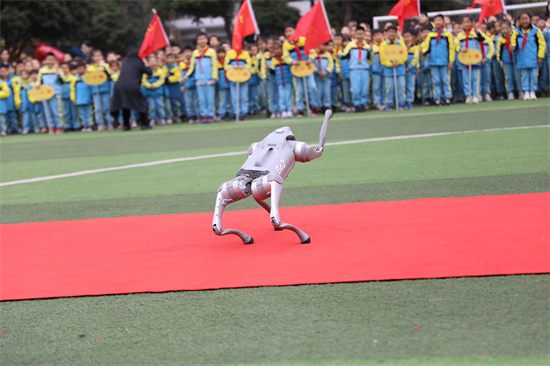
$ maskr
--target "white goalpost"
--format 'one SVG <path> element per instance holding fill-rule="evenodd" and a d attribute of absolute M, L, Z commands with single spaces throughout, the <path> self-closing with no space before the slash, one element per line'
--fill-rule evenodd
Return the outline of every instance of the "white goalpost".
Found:
<path fill-rule="evenodd" d="M 471 15 L 478 14 L 481 12 L 481 8 L 476 8 L 471 10 L 467 9 L 452 10 L 446 11 L 430 12 L 426 14 L 431 18 L 439 14 L 446 16 Z M 523 9 L 536 8 L 540 7 L 545 8 L 549 4 L 546 2 L 538 2 L 534 3 L 530 3 L 511 5 L 506 5 L 505 10 L 507 11 Z M 398 17 L 394 16 L 377 16 L 373 18 L 373 29 L 379 28 L 379 23 L 387 21 L 396 21 Z"/>

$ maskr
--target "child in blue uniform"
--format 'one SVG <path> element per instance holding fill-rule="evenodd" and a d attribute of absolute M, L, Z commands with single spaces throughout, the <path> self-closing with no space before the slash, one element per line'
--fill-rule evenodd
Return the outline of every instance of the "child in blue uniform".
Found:
<path fill-rule="evenodd" d="M 189 125 L 195 123 L 198 119 L 198 101 L 197 92 L 194 74 L 187 76 L 189 70 L 190 62 L 192 56 L 193 50 L 190 46 L 185 46 L 182 55 L 182 60 L 179 65 L 183 73 L 181 85 L 181 89 L 183 94 L 183 99 L 185 106 L 185 110 Z"/>
<path fill-rule="evenodd" d="M 369 61 L 371 48 L 365 41 L 365 29 L 362 27 L 357 27 L 355 35 L 355 40 L 350 42 L 343 51 L 342 56 L 345 56 L 349 54 L 349 63 L 351 87 L 353 98 L 353 103 L 356 112 L 362 112 L 368 109 L 370 70 L 370 65 Z"/>
<path fill-rule="evenodd" d="M 405 30 L 402 34 L 405 45 L 407 47 L 408 59 L 406 63 L 405 88 L 405 100 L 404 109 L 411 109 L 414 101 L 415 94 L 416 76 L 419 65 L 419 48 L 413 41 L 413 35 L 410 30 Z"/>
<path fill-rule="evenodd" d="M 322 107 L 324 110 L 331 109 L 332 105 L 331 94 L 331 80 L 330 76 L 334 69 L 334 62 L 332 56 L 328 51 L 331 47 L 329 43 L 327 42 L 311 52 L 310 56 L 313 63 L 316 67 L 316 71 L 314 73 L 317 92 L 317 98 L 314 99 L 320 104 L 313 106 L 320 109 Z"/>
<path fill-rule="evenodd" d="M 33 87 L 33 83 L 30 77 L 30 73 L 26 70 L 21 70 L 21 78 L 19 91 L 21 104 L 18 108 L 21 114 L 22 118 L 23 129 L 22 133 L 26 134 L 32 131 L 38 134 L 40 130 L 36 113 L 36 108 L 35 104 L 31 102 L 29 98 L 28 93 Z"/>
<path fill-rule="evenodd" d="M 110 75 L 110 69 L 109 65 L 105 63 L 101 50 L 95 49 L 91 52 L 93 63 L 88 67 L 88 71 L 103 71 L 107 77 L 106 81 L 103 84 L 93 87 L 94 90 L 93 99 L 95 110 L 95 117 L 98 131 L 103 131 L 106 125 L 108 130 L 113 130 L 113 123 L 110 111 L 111 80 Z"/>
<path fill-rule="evenodd" d="M 438 15 L 433 19 L 435 27 L 428 35 L 424 43 L 422 50 L 423 54 L 428 55 L 432 77 L 432 81 L 434 88 L 434 104 L 439 107 L 442 103 L 442 95 L 446 105 L 451 105 L 451 96 L 450 79 L 449 75 L 454 65 L 455 51 L 454 41 L 452 34 L 445 29 L 443 15 Z"/>
<path fill-rule="evenodd" d="M 198 98 L 202 123 L 214 123 L 214 102 L 215 84 L 218 78 L 217 61 L 217 56 L 216 51 L 208 46 L 208 38 L 206 34 L 201 32 L 196 37 L 197 49 L 193 51 L 190 62 L 189 69 L 187 76 L 183 78 L 184 83 L 189 77 L 194 75 Z"/>
<path fill-rule="evenodd" d="M 165 89 L 165 102 L 167 105 L 164 109 L 166 112 L 166 123 L 170 124 L 173 122 L 181 122 L 180 116 L 183 115 L 181 105 L 182 95 L 180 87 L 181 80 L 182 78 L 181 71 L 176 59 L 176 55 L 172 53 L 168 53 L 166 56 L 166 63 L 163 68 L 164 73 L 166 78 L 164 84 L 163 89 Z"/>
<path fill-rule="evenodd" d="M 515 85 L 519 77 L 516 73 L 514 65 L 514 57 L 511 45 L 511 28 L 509 24 L 503 23 L 501 27 L 502 32 L 501 37 L 497 38 L 496 60 L 498 60 L 500 67 L 504 72 L 505 78 L 505 82 L 508 100 L 515 100 L 514 92 L 515 90 L 519 90 L 519 85 Z"/>
<path fill-rule="evenodd" d="M 387 33 L 387 39 L 382 44 L 380 48 L 380 60 L 384 68 L 384 74 L 386 82 L 387 94 L 387 102 L 385 110 L 387 111 L 391 111 L 394 104 L 395 94 L 395 88 L 397 88 L 397 92 L 398 100 L 395 101 L 395 106 L 398 106 L 403 109 L 405 100 L 404 96 L 405 80 L 406 69 L 405 64 L 408 59 L 406 51 L 401 58 L 396 61 L 391 61 L 384 57 L 384 49 L 391 45 L 399 45 L 404 46 L 402 41 L 397 38 L 397 26 L 389 26 L 386 31 Z"/>
<path fill-rule="evenodd" d="M 0 77 L 0 136 L 6 136 L 7 132 L 6 133 L 7 125 L 6 127 L 7 119 L 7 101 L 11 93 L 10 88 L 8 85 L 6 80 L 2 77 Z M 8 69 L 7 64 L 0 63 L 0 76 L 8 74 Z"/>
<path fill-rule="evenodd" d="M 79 127 L 76 114 L 76 109 L 70 98 L 70 89 L 71 81 L 73 77 L 72 71 L 76 72 L 76 64 L 73 63 L 69 64 L 65 63 L 61 65 L 61 71 L 59 76 L 61 84 L 62 115 L 65 126 L 65 131 L 75 131 L 79 130 Z"/>
<path fill-rule="evenodd" d="M 516 54 L 517 56 L 516 60 L 518 70 L 521 74 L 523 97 L 524 100 L 537 100 L 536 93 L 538 85 L 538 68 L 543 62 L 545 56 L 546 42 L 540 30 L 531 24 L 531 16 L 526 13 L 522 13 L 519 18 L 520 25 L 513 34 L 511 38 L 512 49 L 517 50 Z"/>
<path fill-rule="evenodd" d="M 218 80 L 216 87 L 217 102 L 216 107 L 216 117 L 218 121 L 224 121 L 228 116 L 228 105 L 230 96 L 229 95 L 229 82 L 226 75 L 226 71 L 224 67 L 225 58 L 226 54 L 225 48 L 218 46 L 217 49 L 218 73 L 219 73 Z"/>
<path fill-rule="evenodd" d="M 92 123 L 92 87 L 84 82 L 82 79 L 82 75 L 86 72 L 86 66 L 82 61 L 78 61 L 76 67 L 77 74 L 75 76 L 71 81 L 70 88 L 70 97 L 72 102 L 76 107 L 78 116 L 82 126 L 81 132 L 92 132 L 91 121 Z"/>
<path fill-rule="evenodd" d="M 164 113 L 163 96 L 164 98 L 164 90 L 163 86 L 166 78 L 165 70 L 160 63 L 160 60 L 154 56 L 150 56 L 148 60 L 148 66 L 152 69 L 152 74 L 149 76 L 144 74 L 142 78 L 142 92 L 147 101 L 148 105 L 149 117 L 151 125 L 159 124 L 162 125 L 166 124 Z"/>
<path fill-rule="evenodd" d="M 251 71 L 251 58 L 249 52 L 242 50 L 238 55 L 236 50 L 232 49 L 225 54 L 224 67 L 227 72 L 232 68 L 242 68 Z M 249 95 L 248 88 L 249 82 L 240 82 L 238 90 L 239 95 L 238 106 L 239 120 L 244 120 L 249 111 Z M 231 100 L 232 111 L 237 114 L 237 83 L 229 81 Z"/>
<path fill-rule="evenodd" d="M 382 110 L 385 108 L 384 104 L 386 92 L 385 89 L 385 85 L 384 70 L 382 65 L 380 61 L 380 56 L 379 52 L 381 44 L 383 41 L 383 32 L 379 29 L 374 29 L 372 32 L 372 36 L 373 40 L 371 62 L 372 60 L 372 66 L 373 86 L 372 86 L 374 105 L 378 110 Z"/>
<path fill-rule="evenodd" d="M 273 52 L 274 40 L 272 39 L 267 39 L 266 44 L 266 51 L 264 57 L 266 61 L 267 75 L 267 79 L 269 102 L 270 118 L 277 118 L 281 117 L 281 113 L 279 109 L 278 87 L 277 80 L 275 76 L 275 69 L 272 67 L 275 56 Z"/>
<path fill-rule="evenodd" d="M 272 49 L 274 56 L 272 60 L 271 66 L 274 71 L 274 76 L 278 86 L 279 108 L 282 118 L 292 118 L 292 75 L 290 69 L 293 60 L 284 57 L 281 43 L 277 41 L 273 45 Z"/>

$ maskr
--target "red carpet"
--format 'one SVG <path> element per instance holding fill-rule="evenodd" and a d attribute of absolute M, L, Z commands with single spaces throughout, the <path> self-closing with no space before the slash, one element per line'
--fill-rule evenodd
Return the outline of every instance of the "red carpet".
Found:
<path fill-rule="evenodd" d="M 260 209 L 256 210 L 225 212 L 224 223 L 225 228 L 240 228 L 254 237 L 256 243 L 245 247 L 236 236 L 216 237 L 210 229 L 212 214 L 190 214 L 2 225 L 1 267 L 0 272 L 1 300 L 145 292 L 359 281 L 492 275 L 549 272 L 549 193 L 530 194 L 347 204 L 281 209 L 282 220 L 298 225 L 312 237 L 312 244 L 301 245 L 296 235 L 289 231 L 277 232 L 273 230 L 267 213 Z"/>

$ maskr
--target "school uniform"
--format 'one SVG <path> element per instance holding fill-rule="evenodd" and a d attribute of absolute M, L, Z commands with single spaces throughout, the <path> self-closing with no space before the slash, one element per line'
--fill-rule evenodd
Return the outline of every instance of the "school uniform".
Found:
<path fill-rule="evenodd" d="M 237 108 L 237 83 L 233 82 L 229 80 L 232 110 L 236 115 L 237 111 L 240 116 L 246 116 L 249 111 L 249 94 L 248 90 L 249 84 L 248 82 L 243 82 L 239 83 L 239 96 L 238 111 Z M 250 72 L 252 63 L 250 55 L 247 51 L 243 51 L 239 54 L 233 49 L 227 52 L 224 62 L 224 67 L 227 72 L 232 68 L 237 67 L 242 67 Z"/>
<path fill-rule="evenodd" d="M 543 60 L 543 63 L 539 65 L 539 82 L 538 86 L 539 92 L 550 92 L 550 28 L 545 28 L 542 32 L 544 38 L 546 43 L 545 56 Z"/>
<path fill-rule="evenodd" d="M 459 101 L 463 100 L 464 96 L 464 89 L 462 77 L 462 64 L 458 60 L 458 52 L 454 48 L 455 56 L 455 60 L 453 69 L 451 71 L 451 80 L 452 94 L 455 99 L 455 101 Z"/>
<path fill-rule="evenodd" d="M 511 47 L 511 36 L 512 35 L 508 36 L 503 35 L 497 39 L 496 54 L 496 59 L 499 64 L 499 69 L 501 63 L 504 67 L 503 68 L 505 78 L 505 82 L 506 90 L 509 96 L 509 99 L 512 99 L 515 90 L 519 91 L 521 86 L 516 83 L 519 79 L 519 75 L 516 74 L 516 70 L 514 64 L 515 51 L 512 51 Z"/>
<path fill-rule="evenodd" d="M 106 125 L 111 127 L 113 123 L 110 112 L 111 84 L 112 84 L 110 76 L 110 68 L 107 64 L 103 66 L 99 66 L 98 64 L 93 64 L 88 67 L 88 72 L 95 71 L 102 71 L 107 75 L 107 80 L 102 84 L 93 87 L 94 90 L 93 99 L 95 115 L 95 120 L 99 127 Z"/>
<path fill-rule="evenodd" d="M 208 122 L 213 121 L 214 113 L 214 103 L 215 83 L 218 78 L 217 59 L 217 55 L 216 51 L 208 46 L 207 46 L 202 49 L 194 49 L 190 62 L 189 69 L 187 73 L 187 77 L 194 75 L 197 95 L 198 96 L 200 115 L 204 118 L 204 122 Z"/>
<path fill-rule="evenodd" d="M 172 119 L 178 121 L 183 112 L 181 106 L 182 94 L 180 86 L 181 86 L 182 73 L 178 63 L 170 64 L 166 63 L 162 68 L 165 75 L 165 80 L 162 87 L 164 91 L 163 95 L 165 104 L 163 112 L 166 119 Z"/>
<path fill-rule="evenodd" d="M 342 104 L 347 107 L 351 105 L 351 96 L 350 83 L 349 76 L 350 78 L 349 61 L 349 54 L 343 56 L 344 46 L 340 46 L 335 49 L 335 53 L 337 58 L 337 65 L 339 64 L 340 71 L 338 76 L 340 80 L 338 84 L 340 90 L 341 100 Z"/>
<path fill-rule="evenodd" d="M 268 90 L 268 96 L 269 110 L 273 117 L 279 112 L 280 112 L 279 107 L 278 89 L 278 85 L 275 73 L 275 69 L 273 67 L 273 59 L 276 57 L 269 52 L 264 53 L 264 58 L 266 61 L 267 72 L 266 74 Z"/>
<path fill-rule="evenodd" d="M 372 90 L 374 103 L 377 108 L 381 109 L 385 103 L 385 99 L 386 91 L 385 87 L 384 68 L 380 61 L 380 55 L 379 51 L 380 49 L 381 43 L 374 43 L 372 49 L 372 54 L 371 59 L 373 80 L 372 84 Z"/>
<path fill-rule="evenodd" d="M 328 51 L 328 52 L 332 58 L 334 66 L 333 71 L 329 74 L 330 78 L 331 92 L 331 106 L 335 106 L 338 100 L 338 89 L 339 79 L 341 75 L 341 68 L 340 59 L 336 56 L 336 52 L 333 50 Z"/>
<path fill-rule="evenodd" d="M 504 70 L 500 66 L 499 62 L 496 56 L 498 41 L 503 37 L 502 34 L 498 34 L 494 35 L 490 35 L 493 40 L 495 48 L 495 55 L 491 60 L 492 65 L 491 66 L 492 77 L 494 81 L 494 89 L 492 82 L 491 90 L 500 96 L 503 96 L 506 91 L 505 84 L 505 79 Z"/>
<path fill-rule="evenodd" d="M 395 103 L 396 107 L 398 102 L 402 107 L 405 100 L 404 94 L 405 82 L 405 77 L 406 71 L 405 64 L 408 59 L 407 53 L 404 53 L 402 58 L 396 61 L 398 66 L 394 69 L 392 66 L 392 62 L 384 58 L 384 49 L 390 45 L 403 45 L 403 42 L 399 38 L 392 41 L 386 40 L 381 44 L 380 51 L 380 60 L 384 68 L 384 75 L 386 83 L 387 99 L 386 110 L 390 110 L 394 104 L 395 94 L 395 88 L 397 88 L 398 99 Z M 395 80 L 397 81 L 397 85 L 395 85 Z M 395 74 L 397 78 L 393 78 Z"/>
<path fill-rule="evenodd" d="M 420 67 L 421 71 L 420 76 L 417 80 L 419 84 L 419 98 L 424 100 L 424 105 L 429 105 L 431 100 L 433 100 L 433 84 L 429 59 L 429 55 L 425 55 L 421 54 L 420 57 Z M 420 49 L 424 47 L 424 41 L 419 45 Z"/>
<path fill-rule="evenodd" d="M 224 65 L 225 59 L 218 58 L 218 81 L 216 84 L 216 114 L 223 118 L 229 113 L 228 107 L 229 102 L 230 104 L 229 80 L 227 79 L 226 72 Z"/>
<path fill-rule="evenodd" d="M 291 63 L 294 61 L 306 61 L 310 60 L 309 56 L 304 50 L 306 38 L 304 37 L 300 37 L 292 43 L 288 41 L 283 43 L 283 58 L 285 59 L 285 63 Z M 294 84 L 297 90 L 297 97 L 295 103 L 299 112 L 303 113 L 305 100 L 305 91 L 303 78 L 293 77 Z M 316 94 L 316 89 L 315 78 L 313 73 L 305 78 L 308 95 L 310 97 Z"/>
<path fill-rule="evenodd" d="M 0 79 L 0 131 L 3 136 L 6 132 L 7 126 L 7 102 L 9 97 L 11 93 L 10 89 L 7 83 L 7 81 Z"/>
<path fill-rule="evenodd" d="M 368 105 L 369 93 L 370 70 L 371 66 L 369 62 L 371 49 L 369 45 L 364 40 L 361 44 L 357 41 L 350 41 L 342 53 L 342 55 L 349 55 L 349 61 L 350 79 L 353 101 L 353 105 L 356 107 Z"/>
<path fill-rule="evenodd" d="M 292 109 L 292 87 L 293 77 L 290 70 L 291 65 L 292 61 L 287 58 L 274 56 L 271 63 L 271 67 L 274 72 L 274 78 L 278 88 L 278 106 L 280 112 L 290 112 Z"/>
<path fill-rule="evenodd" d="M 163 86 L 166 79 L 165 68 L 157 68 L 152 69 L 152 75 L 143 75 L 142 80 L 142 92 L 147 101 L 149 115 L 149 119 L 155 123 L 160 124 L 165 124 L 164 95 L 164 90 Z M 178 86 L 179 88 L 179 81 Z"/>
<path fill-rule="evenodd" d="M 250 56 L 251 62 L 251 67 L 250 69 L 251 73 L 251 77 L 248 82 L 248 89 L 249 111 L 254 113 L 258 111 L 258 99 L 257 95 L 258 91 L 258 87 L 260 84 L 259 70 L 260 64 L 256 56 Z"/>
<path fill-rule="evenodd" d="M 81 75 L 77 74 L 71 81 L 70 86 L 70 99 L 76 106 L 78 116 L 82 125 L 83 131 L 91 131 L 92 117 L 92 101 L 93 87 L 85 83 L 82 79 Z"/>
<path fill-rule="evenodd" d="M 13 97 L 13 102 L 8 105 L 10 125 L 9 129 L 15 133 L 20 132 L 20 115 L 16 105 L 20 105 L 20 100 L 18 100 L 20 84 L 21 79 L 19 75 L 15 74 L 11 74 L 9 77 L 10 82 L 7 84 L 10 86 Z"/>
<path fill-rule="evenodd" d="M 53 67 L 44 66 L 39 70 L 37 78 L 37 85 L 47 85 L 53 88 L 55 96 L 46 101 L 41 102 L 43 106 L 41 116 L 42 124 L 47 125 L 51 129 L 63 127 L 60 118 L 59 110 L 61 87 L 56 69 Z"/>
<path fill-rule="evenodd" d="M 16 117 L 15 110 L 16 112 L 15 103 L 15 93 L 16 85 L 14 85 L 13 79 L 10 74 L 6 80 L 1 80 L 0 82 L 4 83 L 9 89 L 9 93 L 4 103 L 6 110 L 4 114 L 5 124 L 6 129 L 7 133 L 17 133 L 17 126 Z"/>
<path fill-rule="evenodd" d="M 71 81 L 74 76 L 70 72 L 66 75 L 60 73 L 59 77 L 61 84 L 61 90 L 62 112 L 62 121 L 67 129 L 71 130 L 79 128 L 76 109 L 75 105 L 71 102 L 70 95 L 70 89 Z"/>
<path fill-rule="evenodd" d="M 450 85 L 450 75 L 449 64 L 454 64 L 455 52 L 455 48 L 452 34 L 443 28 L 441 29 L 435 29 L 430 32 L 424 42 L 422 50 L 423 54 L 428 55 L 431 71 L 433 87 L 434 87 L 434 98 L 436 102 L 441 101 L 442 97 L 446 100 L 450 100 L 452 95 Z"/>
<path fill-rule="evenodd" d="M 196 85 L 195 78 L 194 74 L 187 76 L 187 81 L 182 84 L 184 88 L 183 97 L 183 101 L 185 105 L 185 113 L 188 119 L 189 123 L 193 123 L 199 114 L 199 109 L 197 91 Z M 190 60 L 184 60 L 179 64 L 182 71 L 184 75 L 188 74 L 190 64 Z"/>
<path fill-rule="evenodd" d="M 267 81 L 267 68 L 265 56 L 264 52 L 260 52 L 255 56 L 258 61 L 258 69 L 259 85 L 257 89 L 257 95 L 258 105 L 260 110 L 266 110 L 268 106 L 268 98 L 269 100 Z"/>
<path fill-rule="evenodd" d="M 314 73 L 317 92 L 316 98 L 313 98 L 312 105 L 317 108 L 332 108 L 331 89 L 331 75 L 334 69 L 334 61 L 332 55 L 328 52 L 321 53 L 316 50 L 311 50 L 310 57 L 317 70 Z M 321 78 L 319 74 L 320 72 L 324 72 L 327 74 L 325 78 Z"/>
<path fill-rule="evenodd" d="M 539 58 L 545 59 L 546 42 L 542 33 L 537 27 L 531 25 L 526 31 L 520 27 L 512 34 L 511 41 L 512 46 L 517 48 L 516 57 L 517 68 L 521 75 L 522 91 L 525 92 L 533 92 L 537 91 L 538 66 L 539 68 L 538 59 Z"/>
<path fill-rule="evenodd" d="M 458 34 L 455 40 L 455 49 L 458 53 L 462 48 L 471 49 L 475 49 L 481 52 L 483 61 L 484 59 L 487 64 L 494 54 L 494 46 L 492 42 L 484 33 L 471 29 L 468 32 L 464 31 Z M 464 89 L 464 93 L 467 98 L 471 96 L 476 99 L 472 100 L 476 102 L 479 95 L 480 89 L 480 80 L 481 60 L 480 63 L 471 66 L 469 65 L 461 65 L 462 69 L 462 74 Z M 472 74 L 472 88 L 470 91 L 469 76 L 470 69 Z"/>
<path fill-rule="evenodd" d="M 36 112 L 37 112 L 36 105 L 30 100 L 28 92 L 33 89 L 33 84 L 30 79 L 20 80 L 19 96 L 20 104 L 19 111 L 21 115 L 22 119 L 22 127 L 24 133 L 30 131 L 39 132 L 39 125 Z"/>
<path fill-rule="evenodd" d="M 406 62 L 406 67 L 410 71 L 406 71 L 405 80 L 405 103 L 407 103 L 407 108 L 412 108 L 412 104 L 414 101 L 415 93 L 416 77 L 417 71 L 420 66 L 419 58 L 420 58 L 419 50 L 419 46 L 413 43 L 406 45 L 407 49 L 407 54 L 408 58 Z"/>

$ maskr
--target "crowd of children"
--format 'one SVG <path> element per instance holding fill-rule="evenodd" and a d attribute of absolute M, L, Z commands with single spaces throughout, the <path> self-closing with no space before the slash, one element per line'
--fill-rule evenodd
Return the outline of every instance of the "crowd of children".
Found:
<path fill-rule="evenodd" d="M 314 115 L 328 109 L 362 113 L 372 106 L 380 110 L 411 109 L 414 103 L 438 106 L 461 102 L 471 103 L 490 102 L 494 98 L 531 100 L 550 95 L 550 19 L 521 12 L 517 20 L 491 17 L 478 28 L 470 15 L 455 23 L 440 14 L 431 20 L 425 15 L 400 32 L 394 24 L 387 23 L 384 29 L 371 29 L 367 24 L 352 22 L 326 44 L 305 52 L 305 38 L 289 41 L 295 26 L 286 24 L 281 37 L 260 39 L 254 44 L 246 44 L 239 53 L 227 43 L 221 43 L 217 37 L 198 33 L 194 47 L 173 45 L 148 57 L 145 62 L 152 70 L 151 76 L 143 75 L 142 92 L 149 106 L 149 121 L 139 121 L 142 125 L 169 124 L 179 122 L 206 123 L 267 113 L 271 118 Z M 42 63 L 32 59 L 11 63 L 8 50 L 0 52 L 0 133 L 62 133 L 68 131 L 112 130 L 121 123 L 112 117 L 110 109 L 113 87 L 118 78 L 122 61 L 111 54 L 106 59 L 101 50 L 89 48 L 85 59 L 71 59 L 70 54 L 61 65 L 53 54 L 47 54 Z M 29 92 L 40 84 L 53 87 L 56 96 L 44 102 L 34 101 Z M 244 68 L 253 76 L 246 82 L 236 83 L 226 78 L 229 68 Z M 89 86 L 82 77 L 89 71 L 104 71 L 107 80 L 99 86 Z M 301 62 L 314 66 L 314 73 L 305 77 L 295 77 L 290 68 Z M 481 52 L 481 59 L 474 65 L 462 64 L 459 56 L 471 49 Z M 406 51 L 401 57 L 388 59 L 385 50 L 392 45 L 399 45 Z M 139 117 L 136 112 L 132 117 L 136 124 Z"/>

